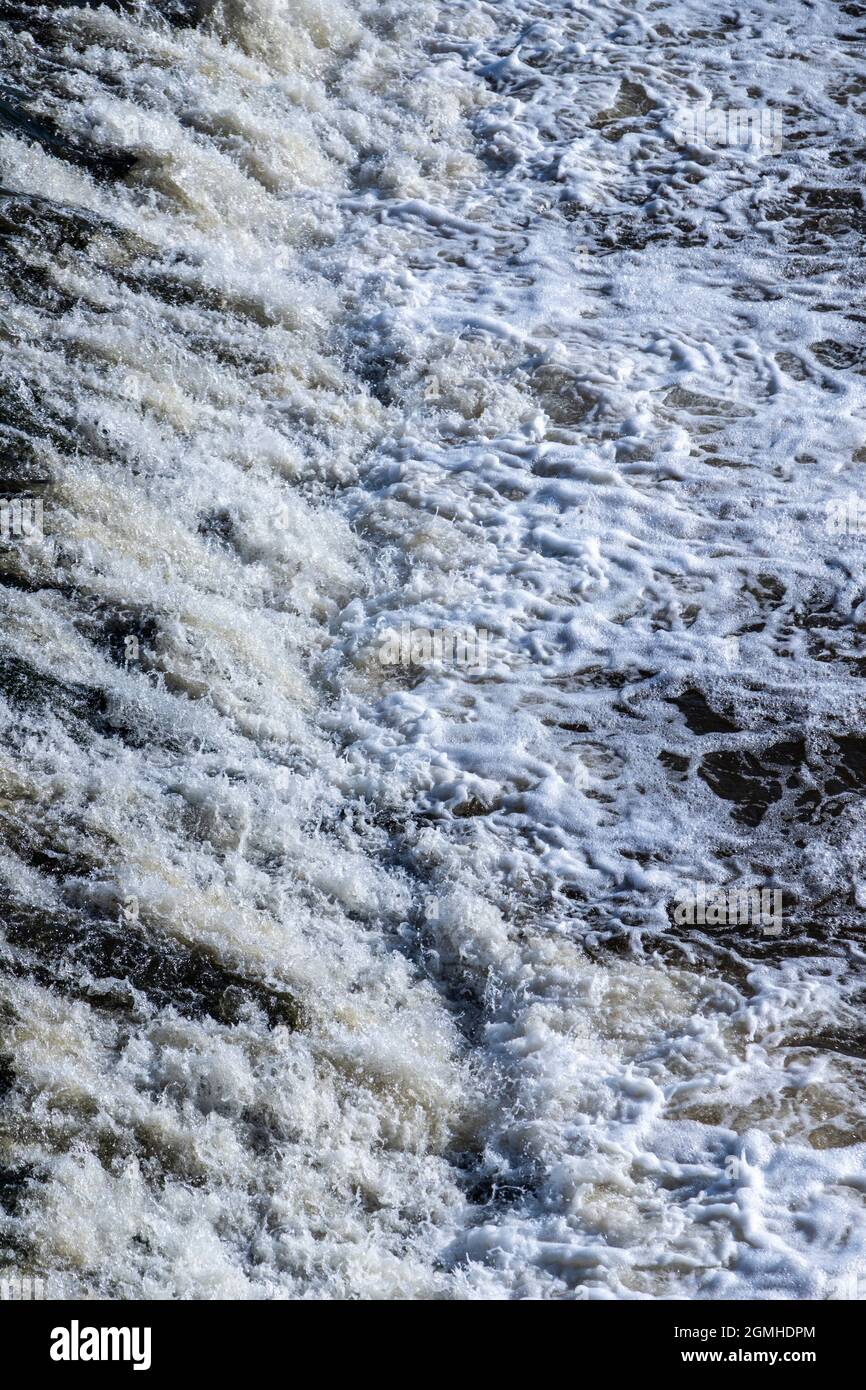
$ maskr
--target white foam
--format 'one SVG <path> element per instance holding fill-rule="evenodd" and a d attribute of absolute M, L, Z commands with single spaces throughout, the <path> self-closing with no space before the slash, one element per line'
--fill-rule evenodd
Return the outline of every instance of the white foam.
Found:
<path fill-rule="evenodd" d="M 40 673 L 105 691 L 107 724 L 70 729 L 59 708 L 2 706 L 8 739 L 0 774 L 7 890 L 47 920 L 112 921 L 134 900 L 140 929 L 304 1004 L 303 1027 L 272 1026 L 253 1001 L 233 1024 L 136 998 L 132 1016 L 98 1007 L 99 978 L 61 996 L 36 974 L 3 982 L 16 1079 L 0 1162 L 32 1177 L 0 1226 L 70 1293 L 193 1298 L 826 1297 L 834 1279 L 866 1272 L 858 947 L 846 945 L 862 895 L 865 836 L 834 738 L 861 737 L 856 641 L 862 537 L 843 547 L 823 523 L 840 478 L 856 490 L 865 437 L 863 376 L 834 364 L 832 342 L 854 340 L 844 259 L 814 275 L 791 188 L 849 184 L 825 165 L 817 134 L 771 160 L 752 151 L 678 149 L 670 124 L 684 100 L 743 105 L 762 48 L 761 102 L 798 104 L 792 130 L 829 118 L 852 139 L 863 119 L 832 100 L 839 76 L 830 6 L 789 18 L 753 0 L 730 35 L 710 4 L 628 11 L 514 1 L 371 6 L 223 2 L 187 31 L 99 9 L 67 12 L 63 91 L 44 90 L 40 104 L 69 138 L 137 156 L 126 179 L 104 182 L 21 138 L 0 138 L 3 187 L 96 215 L 90 252 L 34 244 L 32 254 L 74 304 L 9 303 L 1 342 L 9 370 L 63 428 L 40 448 L 56 481 L 45 543 L 14 559 L 30 590 L 2 589 L 4 649 Z M 682 885 L 758 878 L 820 913 L 814 943 L 787 955 L 751 938 L 672 931 L 667 905 Z M 467 624 L 488 634 L 488 668 L 389 669 L 376 653 L 404 624 L 430 632 Z M 759 829 L 733 820 L 707 754 L 779 783 Z M 152 614 L 158 634 L 133 661 L 112 661 L 98 624 L 107 612 L 123 627 Z M 674 701 L 695 687 L 736 726 L 695 734 Z M 793 815 L 792 768 L 837 814 L 809 824 Z M 13 40 L 20 80 L 42 91 L 35 48 Z M 778 750 L 767 771 L 767 748 L 804 738 L 804 760 Z"/>

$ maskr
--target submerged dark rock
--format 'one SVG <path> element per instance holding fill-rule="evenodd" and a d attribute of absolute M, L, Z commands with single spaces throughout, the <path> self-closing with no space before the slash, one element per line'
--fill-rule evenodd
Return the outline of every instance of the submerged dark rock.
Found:
<path fill-rule="evenodd" d="M 291 993 L 247 977 L 221 963 L 214 954 L 204 947 L 198 949 L 147 930 L 139 922 L 96 920 L 72 911 L 50 912 L 35 907 L 17 906 L 0 911 L 0 922 L 8 945 L 15 949 L 17 966 L 47 987 L 108 1011 L 136 1012 L 136 994 L 153 1010 L 172 1008 L 188 1018 L 209 1017 L 228 1026 L 238 1023 L 249 1006 L 264 1013 L 270 1027 L 301 1028 L 305 1021 L 304 1009 Z"/>
<path fill-rule="evenodd" d="M 47 153 L 82 167 L 95 177 L 102 179 L 116 179 L 125 177 L 136 162 L 136 157 L 127 153 L 106 151 L 71 140 L 60 134 L 51 122 L 44 116 L 36 117 L 22 107 L 0 97 L 0 130 L 28 140 L 41 146 Z"/>
<path fill-rule="evenodd" d="M 711 707 L 705 694 L 697 689 L 691 688 L 672 701 L 683 715 L 690 731 L 699 735 L 714 733 L 738 733 L 737 726 L 729 719 Z"/>

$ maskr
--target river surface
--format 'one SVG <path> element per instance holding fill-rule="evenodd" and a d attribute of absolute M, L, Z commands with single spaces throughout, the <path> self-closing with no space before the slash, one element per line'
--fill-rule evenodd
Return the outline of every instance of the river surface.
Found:
<path fill-rule="evenodd" d="M 866 1287 L 866 827 L 862 802 L 866 762 L 866 369 L 863 166 L 866 155 L 866 5 L 813 2 L 453 0 L 345 5 L 336 0 L 117 1 L 101 7 L 0 4 L 0 618 L 0 1255 L 1 1272 L 45 1277 L 54 1295 L 146 1299 L 823 1299 Z M 713 135 L 706 113 L 761 113 L 748 138 Z M 745 922 L 723 905 L 754 890 L 782 911 Z"/>

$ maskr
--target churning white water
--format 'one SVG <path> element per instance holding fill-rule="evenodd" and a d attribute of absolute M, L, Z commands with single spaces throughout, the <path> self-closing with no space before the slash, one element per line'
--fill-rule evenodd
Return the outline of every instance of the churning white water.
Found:
<path fill-rule="evenodd" d="M 821 1298 L 866 1272 L 864 677 L 866 393 L 863 284 L 866 9 L 824 0 L 593 1 L 120 0 L 63 7 L 2 3 L 0 108 L 0 468 L 8 521 L 0 541 L 0 1093 L 0 1260 L 65 1295 L 144 1298 Z M 782 918 L 741 921 L 681 905 L 720 892 L 781 894 Z M 706 111 L 771 113 L 765 137 L 714 138 Z"/>

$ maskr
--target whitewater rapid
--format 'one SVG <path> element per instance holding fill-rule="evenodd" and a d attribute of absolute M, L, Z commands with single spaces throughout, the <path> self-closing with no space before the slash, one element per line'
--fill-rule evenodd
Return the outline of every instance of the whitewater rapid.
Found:
<path fill-rule="evenodd" d="M 39 495 L 45 533 L 0 544 L 0 1266 L 46 1278 L 53 1296 L 225 1299 L 825 1298 L 866 1284 L 864 673 L 866 527 L 827 524 L 840 500 L 859 496 L 866 459 L 862 159 L 866 133 L 866 29 L 859 4 L 746 1 L 729 14 L 705 0 L 602 4 L 413 0 L 353 7 L 333 0 L 117 0 L 107 7 L 0 5 L 0 442 L 4 495 Z M 782 892 L 782 929 L 682 922 L 672 905 L 696 885 Z M 712 106 L 781 112 L 780 149 L 682 142 L 677 113 Z M 484 661 L 402 660 L 412 633 L 482 632 Z"/>

